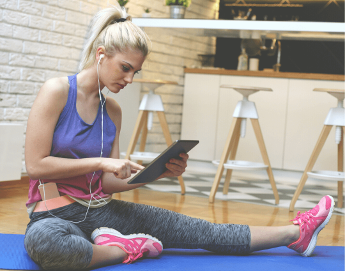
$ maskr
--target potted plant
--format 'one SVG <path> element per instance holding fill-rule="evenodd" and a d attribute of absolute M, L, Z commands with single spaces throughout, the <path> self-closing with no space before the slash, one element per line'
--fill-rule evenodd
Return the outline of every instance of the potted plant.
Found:
<path fill-rule="evenodd" d="M 150 10 L 151 12 L 150 8 L 144 8 L 144 14 L 143 12 L 142 17 L 146 18 L 144 17 L 148 18 L 151 17 Z"/>
<path fill-rule="evenodd" d="M 183 19 L 185 14 L 185 9 L 190 6 L 191 2 L 191 0 L 165 0 L 167 5 L 170 7 L 170 18 L 177 19 Z"/>
<path fill-rule="evenodd" d="M 118 0 L 118 2 L 121 7 L 125 7 L 125 5 L 130 1 L 128 0 Z M 128 13 L 128 8 L 125 8 L 127 13 Z"/>
<path fill-rule="evenodd" d="M 119 5 L 124 7 L 129 1 L 130 0 L 118 0 Z"/>

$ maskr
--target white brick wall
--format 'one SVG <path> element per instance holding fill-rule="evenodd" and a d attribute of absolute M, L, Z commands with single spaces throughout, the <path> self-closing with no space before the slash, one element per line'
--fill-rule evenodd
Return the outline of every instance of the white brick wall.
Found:
<path fill-rule="evenodd" d="M 26 124 L 27 119 L 30 109 L 40 87 L 47 79 L 58 76 L 65 76 L 76 73 L 88 25 L 93 15 L 99 10 L 112 3 L 112 0 L 0 0 L 0 118 L 0 122 L 13 122 Z M 216 41 L 212 38 L 189 36 L 184 35 L 179 31 L 173 31 L 168 34 L 161 31 L 146 29 L 152 41 L 153 46 L 151 54 L 143 66 L 142 77 L 147 78 L 177 81 L 178 85 L 167 85 L 158 89 L 157 93 L 162 96 L 170 131 L 174 140 L 180 138 L 183 100 L 184 78 L 183 67 L 199 64 L 197 54 L 214 53 Z M 169 18 L 169 7 L 164 5 L 164 0 L 131 0 L 127 5 L 131 17 L 141 17 L 145 7 L 151 8 L 151 17 L 162 18 Z M 192 0 L 192 5 L 186 10 L 186 18 L 198 18 L 211 19 L 216 18 L 219 0 Z M 153 127 L 148 136 L 147 151 L 162 151 L 165 147 L 165 142 L 157 116 L 155 115 Z M 24 159 L 23 155 L 23 173 L 25 172 Z"/>

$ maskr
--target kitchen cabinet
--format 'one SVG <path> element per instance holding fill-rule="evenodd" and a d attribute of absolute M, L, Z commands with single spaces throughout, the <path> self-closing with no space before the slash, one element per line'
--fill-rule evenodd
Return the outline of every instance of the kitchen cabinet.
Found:
<path fill-rule="evenodd" d="M 189 154 L 192 159 L 211 161 L 215 156 L 215 147 L 217 127 L 217 123 L 219 96 L 219 85 L 220 75 L 209 75 L 201 76 L 197 74 L 188 74 L 185 79 L 185 87 L 183 105 L 182 125 L 181 138 L 184 139 L 198 139 L 199 143 L 197 147 L 191 150 Z"/>
<path fill-rule="evenodd" d="M 325 119 L 330 108 L 337 106 L 337 100 L 327 93 L 314 92 L 313 88 L 331 88 L 344 89 L 344 82 L 332 80 L 299 79 L 278 77 L 226 75 L 223 70 L 221 74 L 208 74 L 186 73 L 181 138 L 186 139 L 200 139 L 199 146 L 190 152 L 190 159 L 201 161 L 211 161 L 220 158 L 230 127 L 235 106 L 242 96 L 234 90 L 219 87 L 223 84 L 229 84 L 247 86 L 255 86 L 272 88 L 273 92 L 258 92 L 249 96 L 249 100 L 256 103 L 260 124 L 270 161 L 273 168 L 291 170 L 303 171 L 306 165 L 320 133 Z M 256 162 L 262 162 L 261 156 L 255 136 L 250 121 L 247 121 L 246 137 L 240 139 L 236 160 L 242 160 Z M 336 170 L 336 154 L 335 133 L 333 128 L 329 136 L 317 162 L 313 170 Z"/>

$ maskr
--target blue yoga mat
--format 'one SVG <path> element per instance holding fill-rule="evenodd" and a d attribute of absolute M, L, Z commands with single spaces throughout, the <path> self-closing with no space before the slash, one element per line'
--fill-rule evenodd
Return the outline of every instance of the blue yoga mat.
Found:
<path fill-rule="evenodd" d="M 233 256 L 219 255 L 203 250 L 169 249 L 164 250 L 160 257 L 156 259 L 141 259 L 129 265 L 123 264 L 93 269 L 99 271 L 106 271 L 111 270 L 118 271 L 127 270 L 125 271 L 136 270 L 144 271 L 161 270 L 167 271 L 186 270 L 204 271 L 231 270 L 244 270 L 267 271 L 275 270 L 284 271 L 300 270 L 307 271 L 344 271 L 344 247 L 322 246 L 317 246 L 314 251 L 312 257 L 303 257 L 291 250 L 285 247 L 274 248 L 257 252 L 247 256 Z M 23 245 L 24 235 L 12 234 L 0 234 L 0 269 L 21 270 L 40 270 L 39 266 L 34 263 L 29 257 L 26 252 Z"/>

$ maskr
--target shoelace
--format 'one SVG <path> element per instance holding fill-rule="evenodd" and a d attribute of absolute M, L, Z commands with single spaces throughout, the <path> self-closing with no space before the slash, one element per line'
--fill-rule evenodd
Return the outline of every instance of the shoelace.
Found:
<path fill-rule="evenodd" d="M 136 241 L 132 240 L 128 240 L 128 243 L 125 245 L 126 247 L 127 252 L 128 250 L 128 260 L 125 262 L 129 264 L 144 256 L 144 252 L 147 252 L 145 251 L 140 251 L 140 246 Z M 129 249 L 127 249 L 127 248 L 131 248 Z"/>
<path fill-rule="evenodd" d="M 142 257 L 143 257 L 143 253 L 141 252 L 140 251 L 137 255 L 133 255 L 136 253 L 129 253 L 127 262 L 125 263 L 129 264 L 133 262 Z"/>
<path fill-rule="evenodd" d="M 301 214 L 300 210 L 299 212 L 298 210 L 297 215 L 293 220 L 289 220 L 292 221 L 296 220 L 298 223 L 299 224 L 300 224 L 300 220 L 301 220 L 306 223 L 308 223 L 309 219 L 312 215 L 311 211 L 313 210 L 308 210 L 310 211 L 306 211 L 306 212 Z"/>

